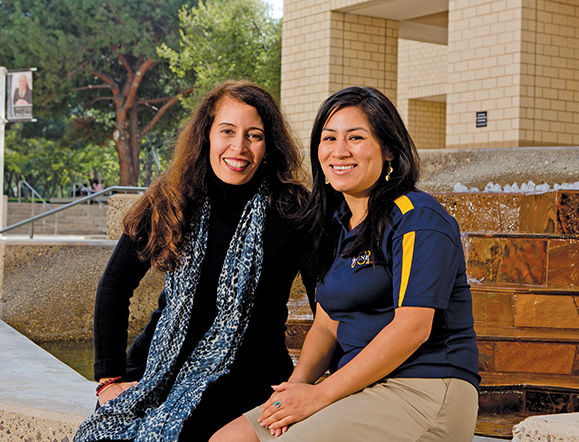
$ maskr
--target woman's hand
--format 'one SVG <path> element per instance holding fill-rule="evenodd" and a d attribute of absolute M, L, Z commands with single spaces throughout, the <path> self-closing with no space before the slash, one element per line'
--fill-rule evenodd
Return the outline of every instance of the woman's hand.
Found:
<path fill-rule="evenodd" d="M 312 372 L 319 374 L 316 363 L 320 358 L 315 352 L 317 342 L 324 342 L 323 338 L 327 333 L 322 332 L 323 328 L 318 328 L 314 338 L 304 344 L 301 357 L 292 376 L 288 382 L 273 387 L 275 391 L 263 407 L 259 420 L 262 425 L 268 428 L 277 436 L 283 433 L 288 425 L 307 418 L 321 409 L 342 398 L 361 390 L 388 375 L 417 350 L 429 337 L 434 317 L 434 309 L 417 307 L 399 307 L 396 311 L 394 320 L 382 329 L 380 333 L 357 355 L 348 363 L 322 381 L 313 385 L 309 382 L 315 382 Z M 306 354 L 308 363 L 302 365 L 302 360 Z M 311 328 L 306 341 L 312 334 Z M 306 343 L 310 344 L 305 353 Z M 302 366 L 310 369 L 299 370 Z M 277 400 L 279 407 L 274 407 Z"/>
<path fill-rule="evenodd" d="M 136 380 L 135 382 L 127 382 L 113 383 L 103 389 L 100 393 L 98 397 L 99 405 L 101 406 L 108 401 L 115 398 L 121 394 L 121 393 L 137 384 Z"/>
<path fill-rule="evenodd" d="M 323 397 L 318 386 L 313 385 L 328 368 L 337 343 L 337 321 L 332 320 L 324 311 L 322 307 L 318 304 L 316 308 L 316 316 L 303 344 L 299 360 L 289 380 L 277 386 L 273 386 L 274 392 L 268 401 L 264 404 L 259 420 L 262 425 L 271 429 L 271 433 L 277 437 L 285 432 L 290 424 L 304 419 L 332 402 L 317 400 Z M 279 400 L 278 407 L 273 406 Z"/>
<path fill-rule="evenodd" d="M 273 387 L 275 391 L 267 402 L 263 405 L 259 420 L 262 426 L 268 427 L 273 435 L 278 436 L 284 433 L 287 429 L 288 425 L 305 419 L 325 407 L 329 405 L 332 401 L 323 394 L 320 384 L 314 385 L 303 383 L 293 383 L 285 382 L 281 384 Z"/>

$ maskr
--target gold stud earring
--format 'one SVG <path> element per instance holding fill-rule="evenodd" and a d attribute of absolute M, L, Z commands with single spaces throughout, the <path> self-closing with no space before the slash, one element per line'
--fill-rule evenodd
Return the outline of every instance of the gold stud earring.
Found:
<path fill-rule="evenodd" d="M 330 183 L 329 179 L 326 177 L 325 178 L 324 182 L 326 185 Z"/>
<path fill-rule="evenodd" d="M 390 180 L 393 169 L 390 161 L 388 161 L 388 165 L 387 174 L 385 176 L 385 181 L 389 182 L 388 181 Z"/>

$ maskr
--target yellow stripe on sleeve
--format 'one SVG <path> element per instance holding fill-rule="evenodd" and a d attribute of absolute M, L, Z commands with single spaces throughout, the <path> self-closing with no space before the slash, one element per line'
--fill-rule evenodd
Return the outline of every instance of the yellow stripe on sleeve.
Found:
<path fill-rule="evenodd" d="M 402 213 L 403 215 L 414 208 L 413 204 L 412 203 L 409 198 L 405 195 L 403 195 L 394 201 Z"/>
<path fill-rule="evenodd" d="M 403 253 L 402 265 L 401 278 L 399 298 L 398 307 L 402 306 L 403 300 L 405 295 L 409 280 L 410 275 L 413 256 L 414 247 L 415 243 L 415 233 L 416 232 L 412 231 L 404 234 L 402 243 Z"/>

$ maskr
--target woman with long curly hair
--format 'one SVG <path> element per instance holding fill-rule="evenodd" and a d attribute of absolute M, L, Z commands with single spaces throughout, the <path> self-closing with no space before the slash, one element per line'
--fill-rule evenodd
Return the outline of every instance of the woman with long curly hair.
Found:
<path fill-rule="evenodd" d="M 310 140 L 313 188 L 306 212 L 315 242 L 313 256 L 317 258 L 316 316 L 304 343 L 298 363 L 288 382 L 273 386 L 274 394 L 261 406 L 253 409 L 217 433 L 210 442 L 271 441 L 278 437 L 284 442 L 367 441 L 412 442 L 472 442 L 477 416 L 479 375 L 471 299 L 458 224 L 432 196 L 418 190 L 419 162 L 416 149 L 394 105 L 378 90 L 367 87 L 348 87 L 330 96 L 319 109 Z M 329 368 L 332 374 L 317 382 Z"/>
<path fill-rule="evenodd" d="M 209 91 L 180 135 L 169 169 L 154 182 L 124 218 L 124 231 L 99 283 L 95 307 L 95 378 L 99 383 L 98 391 L 100 408 L 80 426 L 75 441 L 108 440 L 207 440 L 212 433 L 244 410 L 248 401 L 256 405 L 265 401 L 270 394 L 271 385 L 283 381 L 291 372 L 293 365 L 285 344 L 286 305 L 294 278 L 303 267 L 304 237 L 297 228 L 296 216 L 307 197 L 307 192 L 297 179 L 300 163 L 298 151 L 276 102 L 265 90 L 249 82 L 228 81 Z M 167 273 L 158 314 L 130 350 L 147 356 L 145 370 L 125 366 L 129 299 L 150 266 Z"/>

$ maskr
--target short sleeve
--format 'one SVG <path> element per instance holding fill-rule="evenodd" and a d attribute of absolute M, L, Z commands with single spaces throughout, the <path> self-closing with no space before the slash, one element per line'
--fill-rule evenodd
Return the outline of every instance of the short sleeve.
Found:
<path fill-rule="evenodd" d="M 410 306 L 446 309 L 449 301 L 459 268 L 462 250 L 458 228 L 431 208 L 415 208 L 402 215 L 392 237 L 392 250 L 393 294 L 395 307 Z"/>

